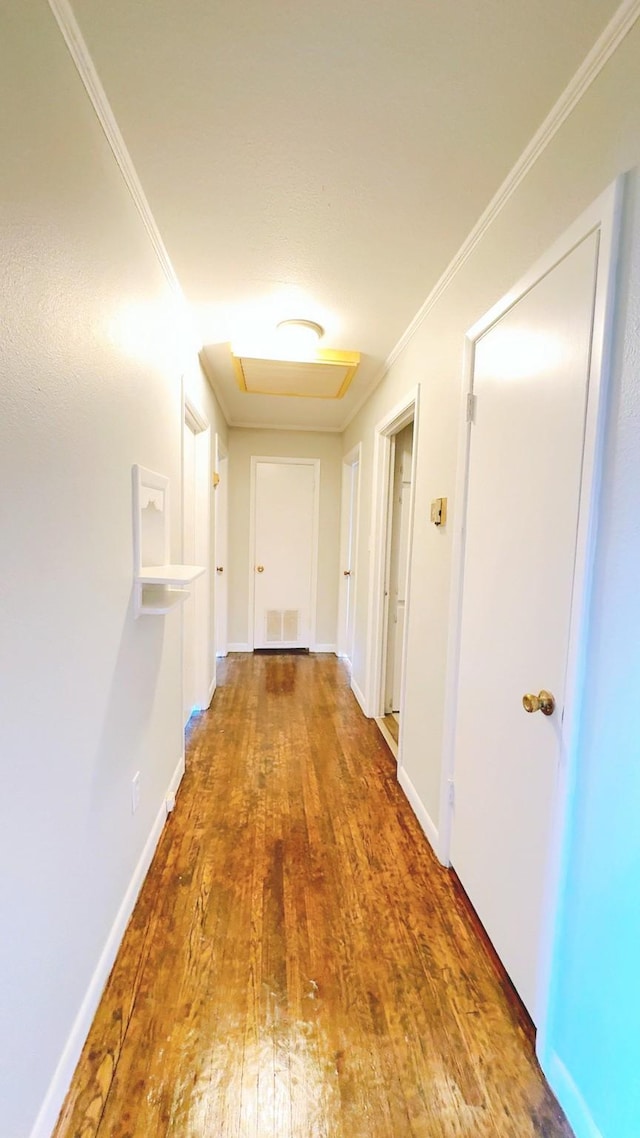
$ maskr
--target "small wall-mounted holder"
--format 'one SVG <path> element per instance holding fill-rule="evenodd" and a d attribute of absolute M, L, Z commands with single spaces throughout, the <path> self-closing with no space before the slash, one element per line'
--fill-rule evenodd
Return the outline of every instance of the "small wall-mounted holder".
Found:
<path fill-rule="evenodd" d="M 430 512 L 430 519 L 433 524 L 437 526 L 442 526 L 446 525 L 447 515 L 447 498 L 438 498 L 431 501 Z"/>
<path fill-rule="evenodd" d="M 135 464 L 133 468 L 134 596 L 134 616 L 163 614 L 187 599 L 189 592 L 185 587 L 205 572 L 205 567 L 170 564 L 169 496 L 169 478 Z"/>

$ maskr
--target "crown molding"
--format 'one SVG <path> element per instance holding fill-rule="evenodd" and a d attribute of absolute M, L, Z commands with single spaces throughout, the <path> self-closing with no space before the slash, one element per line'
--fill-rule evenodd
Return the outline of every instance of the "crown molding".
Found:
<path fill-rule="evenodd" d="M 129 152 L 95 67 L 88 48 L 68 0 L 48 0 L 49 6 L 56 20 L 76 68 L 109 144 L 134 204 L 144 225 L 164 274 L 173 291 L 183 298 L 181 287 Z"/>
<path fill-rule="evenodd" d="M 509 200 L 632 28 L 640 17 L 640 0 L 624 0 L 607 25 L 481 215 L 462 245 L 432 289 L 409 325 L 390 353 L 377 377 L 345 421 L 343 430 L 348 427 L 406 347 Z"/>
<path fill-rule="evenodd" d="M 328 434 L 342 435 L 344 429 L 342 426 L 332 427 L 319 427 L 300 424 L 270 423 L 265 423 L 238 421 L 231 420 L 228 424 L 229 428 L 234 429 L 272 431 L 292 431 L 323 435 Z"/>

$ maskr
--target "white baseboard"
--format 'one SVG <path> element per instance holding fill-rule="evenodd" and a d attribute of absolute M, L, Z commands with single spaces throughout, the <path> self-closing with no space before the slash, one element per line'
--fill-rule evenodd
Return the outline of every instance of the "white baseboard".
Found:
<path fill-rule="evenodd" d="M 212 699 L 216 689 L 216 678 L 214 677 L 211 682 L 209 687 L 208 696 L 208 701 L 206 711 L 210 707 Z"/>
<path fill-rule="evenodd" d="M 312 651 L 315 653 L 321 653 L 336 654 L 336 646 L 333 644 L 316 644 Z"/>
<path fill-rule="evenodd" d="M 352 674 L 351 681 L 351 689 L 364 715 L 370 718 L 364 694 Z"/>
<path fill-rule="evenodd" d="M 168 803 L 176 794 L 185 770 L 185 758 L 183 752 L 170 780 L 167 791 L 134 871 L 80 1007 L 30 1134 L 30 1138 L 50 1138 L 60 1112 L 124 934 L 130 917 L 152 860 L 168 814 Z"/>
<path fill-rule="evenodd" d="M 548 1055 L 538 1056 L 544 1074 L 550 1086 L 565 1114 L 577 1138 L 602 1138 L 602 1134 L 593 1119 L 585 1100 L 566 1067 L 555 1052 L 551 1051 Z"/>
<path fill-rule="evenodd" d="M 400 766 L 398 770 L 398 781 L 406 796 L 430 844 L 437 856 L 438 842 L 438 830 L 425 807 L 404 767 Z"/>
<path fill-rule="evenodd" d="M 229 643 L 227 647 L 229 653 L 247 653 L 252 651 L 248 643 Z"/>

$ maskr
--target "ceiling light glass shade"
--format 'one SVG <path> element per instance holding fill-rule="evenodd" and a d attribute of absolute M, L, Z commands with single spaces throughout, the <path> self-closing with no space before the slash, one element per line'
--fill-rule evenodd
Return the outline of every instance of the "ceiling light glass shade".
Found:
<path fill-rule="evenodd" d="M 294 360 L 307 360 L 315 358 L 319 339 L 324 335 L 324 329 L 318 324 L 312 321 L 297 319 L 282 320 L 277 326 L 276 335 L 280 358 Z"/>

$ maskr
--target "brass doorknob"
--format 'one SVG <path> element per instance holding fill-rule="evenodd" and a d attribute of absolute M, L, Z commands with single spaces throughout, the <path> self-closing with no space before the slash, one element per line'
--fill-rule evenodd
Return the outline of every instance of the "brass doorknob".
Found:
<path fill-rule="evenodd" d="M 222 566 L 218 566 L 216 567 L 216 571 L 218 574 L 222 574 L 224 570 Z"/>
<path fill-rule="evenodd" d="M 541 690 L 538 695 L 528 693 L 523 696 L 522 701 L 523 706 L 526 712 L 533 713 L 539 710 L 546 716 L 551 716 L 555 709 L 555 698 L 551 693 L 545 690 Z"/>
<path fill-rule="evenodd" d="M 258 573 L 260 573 L 264 572 L 264 566 L 262 565 L 258 565 L 256 568 Z"/>
<path fill-rule="evenodd" d="M 351 571 L 349 570 L 344 570 L 343 572 L 343 576 L 348 577 L 352 576 L 351 575 Z"/>

